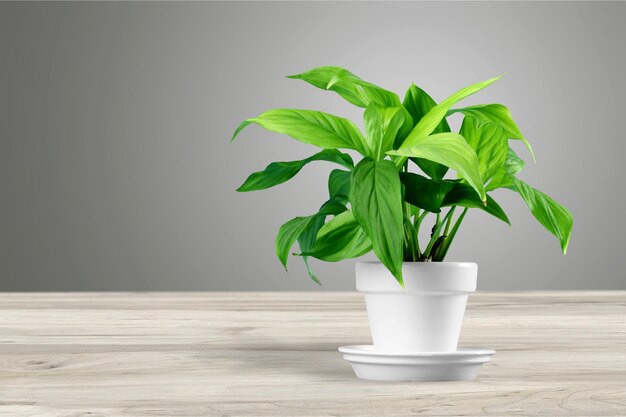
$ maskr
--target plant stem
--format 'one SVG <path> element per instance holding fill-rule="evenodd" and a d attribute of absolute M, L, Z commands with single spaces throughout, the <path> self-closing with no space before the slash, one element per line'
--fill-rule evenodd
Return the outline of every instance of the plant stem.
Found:
<path fill-rule="evenodd" d="M 439 218 L 439 214 L 438 217 L 437 222 L 432 234 L 431 233 L 431 238 L 424 252 L 424 257 L 430 260 L 431 256 L 431 251 L 435 243 L 439 238 L 441 232 L 445 222 L 447 222 L 453 213 L 452 208 L 446 215 L 440 223 Z"/>
<path fill-rule="evenodd" d="M 451 214 L 446 224 L 443 234 L 444 236 L 448 236 L 448 233 L 450 228 L 451 222 L 453 215 Z M 450 210 L 451 213 L 454 213 L 456 206 L 452 206 L 452 207 Z"/>
<path fill-rule="evenodd" d="M 437 252 L 437 261 L 443 261 L 452 242 L 469 208 L 466 207 L 456 221 L 450 232 L 450 234 L 446 239 L 443 244 Z"/>

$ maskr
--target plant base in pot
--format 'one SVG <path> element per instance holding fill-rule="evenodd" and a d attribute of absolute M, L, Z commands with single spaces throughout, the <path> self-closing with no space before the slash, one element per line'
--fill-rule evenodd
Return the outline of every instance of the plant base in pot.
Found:
<path fill-rule="evenodd" d="M 457 347 L 468 295 L 476 290 L 477 268 L 476 263 L 456 262 L 404 262 L 402 274 L 404 281 L 404 289 L 381 262 L 358 262 L 356 268 L 357 290 L 364 294 L 374 346 L 353 346 L 339 348 L 360 378 L 385 381 L 429 381 L 474 379 L 483 363 L 488 362 L 494 350 Z"/>

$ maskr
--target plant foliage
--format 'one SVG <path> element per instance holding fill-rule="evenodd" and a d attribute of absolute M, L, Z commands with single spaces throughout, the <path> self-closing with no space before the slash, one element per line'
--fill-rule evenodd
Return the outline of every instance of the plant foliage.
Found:
<path fill-rule="evenodd" d="M 509 140 L 522 140 L 534 161 L 534 153 L 506 107 L 499 103 L 453 108 L 458 102 L 497 81 L 498 77 L 463 88 L 437 104 L 424 90 L 412 83 L 402 101 L 396 94 L 363 80 L 349 71 L 338 67 L 320 67 L 287 78 L 302 80 L 318 88 L 334 92 L 355 106 L 363 108 L 363 132 L 350 120 L 319 111 L 291 109 L 274 109 L 244 121 L 236 130 L 232 139 L 250 124 L 256 124 L 267 130 L 285 134 L 302 142 L 322 149 L 304 160 L 271 163 L 263 171 L 255 172 L 239 187 L 238 191 L 252 191 L 270 188 L 290 180 L 307 164 L 314 161 L 327 161 L 341 166 L 330 172 L 328 182 L 329 197 L 316 213 L 291 219 L 281 227 L 276 238 L 276 253 L 284 268 L 296 240 L 301 250 L 296 254 L 304 259 L 310 278 L 319 283 L 308 262 L 309 257 L 332 262 L 361 256 L 372 251 L 402 285 L 402 262 L 443 261 L 462 221 L 470 208 L 479 209 L 509 224 L 508 216 L 489 193 L 502 188 L 517 192 L 537 221 L 558 239 L 563 253 L 567 250 L 573 223 L 570 212 L 550 197 L 517 178 L 526 163 L 509 147 Z M 459 133 L 452 132 L 446 118 L 455 114 L 464 116 Z M 427 223 L 427 217 L 433 218 L 426 246 L 420 246 L 420 227 Z M 355 165 L 351 156 L 341 150 L 356 151 L 363 158 Z M 449 170 L 455 171 L 456 177 L 446 178 Z"/>

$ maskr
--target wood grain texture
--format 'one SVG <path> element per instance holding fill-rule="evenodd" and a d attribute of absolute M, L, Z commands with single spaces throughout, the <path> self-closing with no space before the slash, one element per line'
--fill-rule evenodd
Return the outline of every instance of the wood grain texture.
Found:
<path fill-rule="evenodd" d="M 0 294 L 0 416 L 52 416 L 75 417 L 126 416 L 429 416 L 626 416 L 626 292 L 536 292 L 532 293 L 479 293 L 471 296 L 462 334 L 462 345 L 491 347 L 498 352 L 475 381 L 434 383 L 377 383 L 358 380 L 336 350 L 339 345 L 371 343 L 362 297 L 354 293 L 124 293 Z"/>

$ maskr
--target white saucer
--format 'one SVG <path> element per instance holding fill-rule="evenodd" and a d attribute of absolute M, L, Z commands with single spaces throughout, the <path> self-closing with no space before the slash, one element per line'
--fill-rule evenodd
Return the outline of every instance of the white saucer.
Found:
<path fill-rule="evenodd" d="M 470 380 L 475 378 L 483 364 L 490 361 L 491 356 L 495 354 L 495 350 L 482 348 L 460 348 L 454 352 L 430 352 L 394 353 L 375 351 L 372 345 L 357 345 L 353 346 L 344 346 L 337 349 L 343 354 L 343 358 L 350 363 L 357 377 L 363 379 L 381 381 L 451 381 Z"/>

